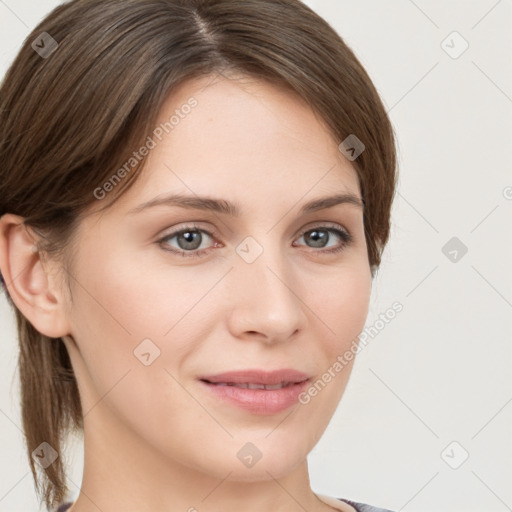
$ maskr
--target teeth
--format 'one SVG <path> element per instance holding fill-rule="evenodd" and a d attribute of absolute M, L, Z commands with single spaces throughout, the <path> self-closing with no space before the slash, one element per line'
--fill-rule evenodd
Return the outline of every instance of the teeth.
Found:
<path fill-rule="evenodd" d="M 216 385 L 221 386 L 230 386 L 247 389 L 254 389 L 277 390 L 288 386 L 292 383 L 288 382 L 283 382 L 278 384 L 268 385 L 248 383 L 215 383 Z"/>
<path fill-rule="evenodd" d="M 281 389 L 281 388 L 286 386 L 288 384 L 286 383 L 277 383 L 279 384 L 269 385 L 264 385 L 265 389 L 270 390 Z"/>
<path fill-rule="evenodd" d="M 247 387 L 249 389 L 265 389 L 265 385 L 258 384 L 254 384 L 250 383 L 246 385 L 244 383 L 243 386 Z"/>

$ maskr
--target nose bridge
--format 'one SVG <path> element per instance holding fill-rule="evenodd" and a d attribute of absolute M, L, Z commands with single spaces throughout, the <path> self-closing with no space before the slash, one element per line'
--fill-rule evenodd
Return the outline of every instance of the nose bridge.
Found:
<path fill-rule="evenodd" d="M 293 286 L 298 282 L 293 274 L 293 268 L 287 261 L 281 245 L 272 234 L 260 237 L 261 242 L 250 236 L 243 240 L 236 249 L 238 255 L 232 277 L 235 281 L 236 298 L 234 296 L 235 317 L 238 321 L 237 330 L 250 331 L 255 331 L 265 335 L 270 338 L 287 337 L 293 334 L 301 325 L 303 318 L 302 303 L 297 296 Z"/>

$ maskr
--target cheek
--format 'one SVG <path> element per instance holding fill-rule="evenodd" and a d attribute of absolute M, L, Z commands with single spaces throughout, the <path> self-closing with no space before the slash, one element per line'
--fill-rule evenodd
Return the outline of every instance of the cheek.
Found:
<path fill-rule="evenodd" d="M 181 267 L 172 271 L 158 263 L 149 265 L 142 257 L 137 259 L 136 254 L 116 254 L 112 248 L 109 259 L 103 257 L 107 251 L 102 252 L 103 256 L 95 262 L 90 261 L 91 277 L 86 280 L 86 290 L 77 286 L 78 302 L 74 312 L 79 314 L 81 323 L 89 322 L 94 331 L 100 331 L 114 340 L 124 339 L 127 345 L 133 349 L 136 344 L 147 338 L 165 342 L 179 326 L 180 321 L 195 314 L 194 308 L 218 277 L 217 275 L 198 276 L 191 267 Z"/>
<path fill-rule="evenodd" d="M 72 315 L 73 333 L 78 343 L 87 373 L 90 390 L 87 394 L 101 396 L 111 391 L 116 385 L 116 391 L 107 402 L 123 410 L 130 416 L 130 403 L 137 403 L 139 409 L 147 408 L 155 413 L 155 402 L 166 404 L 167 412 L 175 401 L 178 385 L 171 375 L 179 379 L 177 370 L 189 354 L 195 350 L 196 341 L 201 339 L 202 327 L 197 321 L 199 299 L 212 287 L 218 276 L 212 276 L 208 279 L 194 279 L 190 271 L 177 271 L 164 282 L 165 271 L 157 269 L 143 271 L 134 269 L 133 259 L 104 259 L 93 263 L 89 260 L 91 268 L 97 267 L 97 271 L 90 273 L 90 279 L 79 278 L 86 286 L 76 284 L 73 294 L 74 300 Z M 82 267 L 82 277 L 88 269 Z M 120 400 L 114 402 L 114 395 Z"/>
<path fill-rule="evenodd" d="M 180 336 L 181 323 L 166 336 L 162 335 L 184 315 L 183 305 L 173 311 L 172 305 L 161 300 L 147 300 L 148 280 L 142 277 L 128 281 L 118 269 L 114 279 L 112 274 L 96 274 L 95 281 L 89 281 L 87 292 L 79 288 L 75 291 L 74 334 L 79 346 L 84 372 L 80 371 L 81 395 L 84 402 L 84 414 L 101 414 L 103 418 L 122 418 L 122 422 L 149 439 L 158 437 L 158 425 L 168 425 L 170 419 L 179 424 L 181 418 L 198 416 L 198 408 L 179 384 L 180 376 L 177 370 L 193 345 L 186 336 Z M 114 412 L 116 416 L 111 416 L 106 410 Z M 150 353 L 146 359 L 144 353 Z"/>
<path fill-rule="evenodd" d="M 363 329 L 367 318 L 371 293 L 371 278 L 369 270 L 352 268 L 345 271 L 333 274 L 331 278 L 322 281 L 322 286 L 317 288 L 314 294 L 309 293 L 308 305 L 324 327 L 330 341 L 327 346 L 330 357 L 337 355 L 359 335 Z"/>

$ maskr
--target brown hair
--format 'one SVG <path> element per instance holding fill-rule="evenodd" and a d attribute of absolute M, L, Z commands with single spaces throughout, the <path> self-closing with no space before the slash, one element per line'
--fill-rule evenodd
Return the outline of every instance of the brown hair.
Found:
<path fill-rule="evenodd" d="M 366 148 L 352 163 L 358 175 L 361 192 L 365 202 L 364 225 L 372 278 L 379 266 L 390 231 L 390 212 L 397 182 L 395 139 L 393 129 L 374 85 L 357 58 L 327 22 L 298 0 L 73 0 L 54 9 L 28 36 L 0 87 L 0 216 L 9 212 L 23 217 L 25 224 L 41 235 L 40 252 L 59 259 L 67 270 L 71 251 L 78 244 L 72 234 L 89 206 L 99 203 L 93 191 L 106 182 L 130 157 L 134 149 L 142 146 L 153 129 L 163 101 L 182 81 L 226 70 L 265 79 L 295 91 L 318 113 L 339 143 L 354 133 Z M 22 418 L 29 461 L 37 493 L 41 493 L 48 508 L 60 503 L 68 493 L 62 457 L 58 457 L 38 478 L 31 453 L 44 441 L 59 453 L 69 431 L 84 429 L 78 387 L 63 340 L 43 336 L 29 323 L 6 294 L 16 316 L 20 347 L 19 360 Z M 107 207 L 131 187 L 143 166 L 144 160 L 112 192 L 103 207 Z"/>

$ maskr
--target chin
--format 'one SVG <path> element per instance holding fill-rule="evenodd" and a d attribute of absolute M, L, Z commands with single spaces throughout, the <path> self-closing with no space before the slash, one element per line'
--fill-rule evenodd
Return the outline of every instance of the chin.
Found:
<path fill-rule="evenodd" d="M 284 460 L 272 455 L 265 461 L 261 458 L 252 468 L 245 467 L 241 464 L 237 465 L 232 465 L 229 469 L 230 473 L 229 480 L 241 482 L 250 482 L 267 481 L 271 479 L 282 479 L 294 471 L 304 460 Z"/>
<path fill-rule="evenodd" d="M 241 443 L 241 446 L 236 448 L 234 452 L 234 458 L 227 461 L 227 472 L 231 471 L 230 480 L 245 482 L 253 481 L 265 481 L 273 477 L 279 479 L 288 475 L 305 462 L 308 452 L 305 446 L 296 446 L 296 443 L 290 443 L 285 445 L 276 437 L 273 443 L 270 439 L 272 433 L 268 439 L 259 441 L 255 440 L 252 446 L 249 436 L 247 443 Z M 244 454 L 251 454 L 254 460 L 245 461 Z"/>

